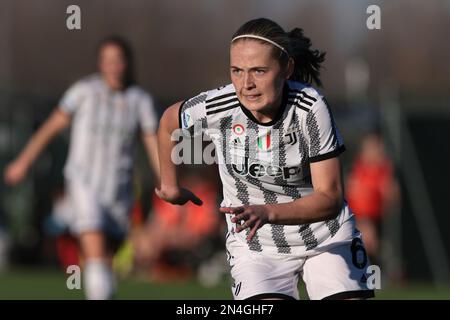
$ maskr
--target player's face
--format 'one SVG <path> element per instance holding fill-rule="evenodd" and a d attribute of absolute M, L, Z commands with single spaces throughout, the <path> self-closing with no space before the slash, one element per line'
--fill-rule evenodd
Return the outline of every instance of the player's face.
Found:
<path fill-rule="evenodd" d="M 231 45 L 230 54 L 230 65 L 231 79 L 239 99 L 244 106 L 246 108 L 254 114 L 257 119 L 261 119 L 269 121 L 271 117 L 275 115 L 281 104 L 283 87 L 285 82 L 289 76 L 287 70 L 282 69 L 278 60 L 273 57 L 272 48 L 271 44 L 266 44 L 250 39 L 239 40 Z"/>
<path fill-rule="evenodd" d="M 101 73 L 108 83 L 108 84 L 114 88 L 120 86 L 126 70 L 126 61 L 122 49 L 118 46 L 114 44 L 106 44 L 100 49 L 99 56 L 99 68 Z"/>

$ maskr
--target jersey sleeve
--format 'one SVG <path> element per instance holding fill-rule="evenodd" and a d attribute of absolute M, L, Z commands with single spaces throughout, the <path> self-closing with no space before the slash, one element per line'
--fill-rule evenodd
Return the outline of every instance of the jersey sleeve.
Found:
<path fill-rule="evenodd" d="M 87 94 L 87 87 L 82 81 L 78 81 L 68 88 L 65 92 L 60 100 L 58 105 L 59 109 L 69 114 L 73 114 L 81 104 L 83 100 Z"/>
<path fill-rule="evenodd" d="M 205 104 L 207 96 L 207 92 L 203 92 L 196 96 L 183 102 L 179 110 L 179 128 L 188 131 L 191 135 L 196 136 L 200 133 L 207 128 L 206 113 L 206 108 Z"/>
<path fill-rule="evenodd" d="M 322 98 L 315 102 L 307 114 L 305 127 L 306 135 L 305 135 L 309 145 L 309 162 L 316 162 L 332 158 L 337 156 L 345 150 L 344 142 L 334 121 L 332 113 L 325 99 Z"/>
<path fill-rule="evenodd" d="M 157 129 L 157 124 L 158 120 L 154 100 L 150 95 L 146 93 L 142 93 L 139 98 L 137 104 L 139 120 L 140 127 L 143 133 L 155 134 Z"/>

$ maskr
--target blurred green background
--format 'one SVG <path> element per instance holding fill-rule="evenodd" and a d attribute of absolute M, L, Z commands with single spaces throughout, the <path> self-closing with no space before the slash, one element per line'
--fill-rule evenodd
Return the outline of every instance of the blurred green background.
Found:
<path fill-rule="evenodd" d="M 66 278 L 64 273 L 53 270 L 22 269 L 0 275 L 0 299 L 36 299 L 40 300 L 55 299 L 83 299 L 82 290 L 67 290 L 66 285 Z M 205 287 L 196 281 L 181 281 L 169 283 L 154 283 L 141 279 L 120 280 L 116 299 L 125 299 L 178 300 L 213 300 L 232 299 L 231 290 L 227 279 L 212 287 Z M 450 285 L 437 289 L 426 283 L 411 283 L 406 286 L 393 288 L 383 288 L 376 291 L 376 299 L 389 300 L 404 300 L 411 299 L 426 300 L 431 299 L 435 300 L 450 299 Z M 301 299 L 308 299 L 303 285 L 299 286 Z"/>

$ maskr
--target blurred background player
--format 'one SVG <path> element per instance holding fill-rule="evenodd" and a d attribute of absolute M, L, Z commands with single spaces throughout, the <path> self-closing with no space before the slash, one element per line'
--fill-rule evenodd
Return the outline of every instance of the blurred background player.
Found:
<path fill-rule="evenodd" d="M 118 37 L 111 37 L 102 41 L 98 47 L 98 65 L 99 73 L 88 76 L 76 82 L 65 92 L 56 109 L 47 120 L 31 138 L 23 150 L 12 163 L 7 166 L 4 173 L 5 182 L 10 185 L 15 185 L 24 179 L 30 167 L 47 144 L 60 132 L 72 124 L 69 154 L 64 170 L 67 199 L 72 209 L 70 227 L 72 232 L 77 235 L 84 262 L 83 274 L 85 295 L 89 299 L 112 299 L 115 289 L 115 282 L 111 267 L 112 254 L 126 235 L 128 224 L 128 216 L 132 203 L 132 175 L 134 138 L 139 129 L 153 170 L 158 173 L 157 143 L 155 133 L 157 125 L 157 117 L 152 97 L 134 82 L 133 73 L 133 59 L 131 49 L 127 42 Z"/>
<path fill-rule="evenodd" d="M 361 231 L 366 248 L 368 254 L 374 264 L 381 263 L 379 255 L 381 227 L 384 216 L 399 199 L 399 187 L 394 174 L 394 168 L 391 159 L 387 156 L 384 143 L 381 137 L 378 133 L 373 132 L 364 136 L 361 143 L 359 152 L 354 162 L 347 181 L 347 197 L 350 207 L 356 216 L 357 228 Z"/>

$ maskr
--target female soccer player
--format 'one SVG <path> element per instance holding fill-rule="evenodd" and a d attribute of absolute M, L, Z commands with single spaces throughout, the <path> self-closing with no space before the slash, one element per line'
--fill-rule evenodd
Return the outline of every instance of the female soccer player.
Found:
<path fill-rule="evenodd" d="M 311 41 L 297 28 L 287 33 L 275 22 L 263 18 L 247 22 L 233 35 L 230 48 L 230 70 L 232 84 L 214 90 L 206 91 L 182 103 L 177 103 L 166 110 L 161 120 L 158 135 L 161 169 L 161 185 L 157 193 L 162 199 L 175 204 L 185 204 L 188 200 L 201 205 L 201 200 L 188 190 L 179 186 L 175 166 L 171 159 L 171 151 L 174 145 L 171 139 L 171 133 L 179 127 L 194 135 L 201 129 L 215 144 L 224 197 L 220 211 L 226 214 L 228 227 L 226 245 L 233 281 L 232 290 L 235 299 L 298 299 L 297 280 L 302 276 L 311 299 L 335 298 L 339 299 L 372 297 L 374 292 L 366 286 L 366 270 L 368 262 L 359 232 L 355 228 L 354 218 L 344 199 L 339 155 L 344 149 L 343 142 L 324 97 L 311 86 L 312 82 L 320 85 L 319 70 L 325 54 L 311 48 Z"/>
<path fill-rule="evenodd" d="M 114 280 L 111 268 L 111 259 L 113 251 L 112 240 L 117 244 L 123 239 L 126 233 L 132 200 L 132 180 L 133 148 L 135 133 L 140 129 L 147 152 L 154 170 L 159 173 L 156 136 L 157 120 L 152 97 L 133 82 L 131 49 L 125 41 L 115 36 L 101 42 L 98 51 L 98 60 L 99 74 L 91 75 L 78 81 L 67 90 L 56 109 L 42 126 L 32 137 L 18 157 L 6 169 L 4 175 L 6 183 L 13 185 L 24 179 L 30 166 L 53 137 L 72 123 L 69 154 L 64 171 L 68 196 L 73 212 L 70 228 L 78 237 L 84 261 L 84 289 L 87 299 L 107 299 L 112 297 L 115 289 Z"/>

